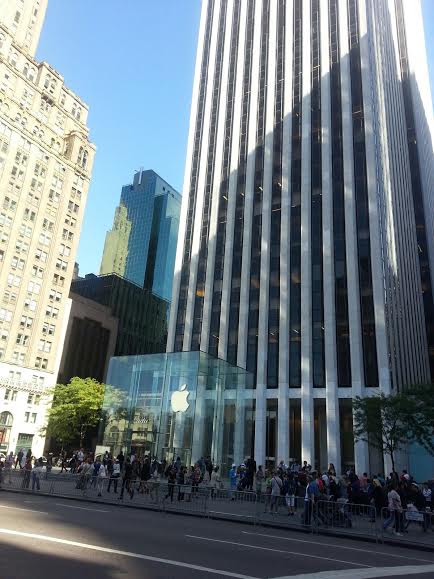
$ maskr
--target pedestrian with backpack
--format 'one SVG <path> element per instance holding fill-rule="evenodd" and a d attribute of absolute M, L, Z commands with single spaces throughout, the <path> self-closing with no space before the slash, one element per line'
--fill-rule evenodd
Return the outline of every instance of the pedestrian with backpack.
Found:
<path fill-rule="evenodd" d="M 270 514 L 277 514 L 281 493 L 282 493 L 283 483 L 282 479 L 278 476 L 277 471 L 275 471 L 271 480 L 271 503 Z"/>

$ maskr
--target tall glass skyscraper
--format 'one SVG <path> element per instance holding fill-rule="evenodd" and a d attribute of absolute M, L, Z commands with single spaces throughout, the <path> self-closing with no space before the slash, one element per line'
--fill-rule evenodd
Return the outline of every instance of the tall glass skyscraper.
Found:
<path fill-rule="evenodd" d="M 370 453 L 366 443 L 353 444 L 352 397 L 373 392 L 390 392 L 434 377 L 434 310 L 433 303 L 434 241 L 433 118 L 420 2 L 416 0 L 203 0 L 168 342 L 168 351 L 202 350 L 255 373 L 255 389 L 244 392 L 255 420 L 254 456 L 260 464 L 293 458 L 324 468 L 331 461 L 339 468 L 353 463 L 360 472 L 381 468 L 382 457 Z M 245 421 L 245 410 L 240 410 L 237 422 Z"/>
<path fill-rule="evenodd" d="M 148 289 L 158 296 L 171 301 L 172 286 L 181 202 L 180 194 L 151 169 L 135 173 L 133 183 L 122 188 L 120 204 L 116 211 L 112 230 L 107 233 L 100 271 L 101 274 L 116 273 L 144 288 Z"/>

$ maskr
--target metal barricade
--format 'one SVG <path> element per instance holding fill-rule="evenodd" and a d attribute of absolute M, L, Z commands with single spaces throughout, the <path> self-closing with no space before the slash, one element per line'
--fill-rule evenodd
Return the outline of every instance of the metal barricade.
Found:
<path fill-rule="evenodd" d="M 46 473 L 37 473 L 32 470 L 22 469 L 3 469 L 3 481 L 2 486 L 3 490 L 8 490 L 28 492 L 38 492 L 44 494 L 49 494 L 51 487 L 51 481 L 45 479 L 44 474 Z"/>
<path fill-rule="evenodd" d="M 238 520 L 245 520 L 256 524 L 257 504 L 257 494 L 252 491 L 240 491 L 232 489 L 210 489 L 207 507 L 208 516 L 211 517 Z"/>
<path fill-rule="evenodd" d="M 193 488 L 191 484 L 185 485 L 178 485 L 180 484 L 170 485 L 166 484 L 164 487 L 164 494 L 161 499 L 162 509 L 167 512 L 182 512 L 190 514 L 196 514 L 207 515 L 207 503 L 209 499 L 210 493 L 209 489 L 205 488 Z"/>
<path fill-rule="evenodd" d="M 434 549 L 434 512 L 430 510 L 419 510 L 413 505 L 409 504 L 407 508 L 400 511 L 390 510 L 386 507 L 382 509 L 380 533 L 383 542 L 389 538 L 407 543 L 412 543 L 426 545 Z"/>
<path fill-rule="evenodd" d="M 313 504 L 309 501 L 305 501 L 304 498 L 295 496 L 274 496 L 270 494 L 263 494 L 258 498 L 256 519 L 258 524 L 270 524 L 280 526 L 287 528 L 302 528 L 311 532 L 313 528 Z"/>
<path fill-rule="evenodd" d="M 375 506 L 350 503 L 345 499 L 336 500 L 320 500 L 314 503 L 314 512 L 315 528 L 318 533 L 330 531 L 334 533 L 354 534 L 373 537 L 377 540 L 378 532 L 376 513 Z"/>

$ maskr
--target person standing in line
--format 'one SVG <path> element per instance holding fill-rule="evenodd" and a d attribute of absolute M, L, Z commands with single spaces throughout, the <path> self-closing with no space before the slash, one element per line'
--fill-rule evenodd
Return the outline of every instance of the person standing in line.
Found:
<path fill-rule="evenodd" d="M 153 471 L 151 475 L 150 490 L 150 498 L 151 498 L 153 502 L 158 503 L 159 499 L 160 476 L 159 469 L 157 466 Z"/>
<path fill-rule="evenodd" d="M 32 468 L 32 464 L 31 459 L 27 459 L 25 464 L 24 467 L 24 477 L 22 483 L 22 488 L 26 488 L 28 489 L 30 485 L 30 479 Z"/>
<path fill-rule="evenodd" d="M 43 471 L 43 462 L 41 457 L 35 464 L 32 471 L 32 491 L 35 491 L 35 485 L 38 491 L 40 490 L 40 478 Z"/>
<path fill-rule="evenodd" d="M 259 499 L 260 499 L 263 490 L 263 486 L 265 478 L 265 474 L 264 474 L 262 465 L 259 465 L 258 469 L 256 473 L 255 484 L 255 488 L 258 500 Z"/>
<path fill-rule="evenodd" d="M 311 525 L 312 516 L 313 508 L 315 497 L 319 495 L 319 489 L 313 477 L 308 475 L 304 501 L 304 525 Z"/>
<path fill-rule="evenodd" d="M 93 469 L 93 465 L 92 460 L 93 459 L 89 458 L 81 464 L 79 468 L 79 472 L 80 476 L 76 487 L 84 491 L 87 488 L 88 482 L 92 475 Z"/>
<path fill-rule="evenodd" d="M 84 453 L 82 448 L 78 451 L 77 456 L 77 458 L 79 466 L 83 463 L 84 459 Z"/>
<path fill-rule="evenodd" d="M 218 466 L 216 466 L 213 471 L 211 475 L 210 485 L 211 491 L 211 498 L 214 498 L 216 495 L 216 490 L 221 488 L 221 479 Z"/>
<path fill-rule="evenodd" d="M 102 491 L 105 479 L 107 478 L 107 471 L 106 467 L 102 462 L 98 470 L 97 479 L 98 479 L 97 484 L 98 497 L 102 497 Z"/>
<path fill-rule="evenodd" d="M 235 500 L 235 492 L 237 489 L 237 470 L 236 465 L 234 462 L 229 472 L 230 490 L 230 497 L 232 501 Z"/>
<path fill-rule="evenodd" d="M 178 494 L 178 501 L 183 501 L 184 499 L 184 494 L 185 474 L 185 468 L 181 465 L 180 468 L 177 474 Z"/>
<path fill-rule="evenodd" d="M 271 480 L 271 503 L 270 514 L 277 514 L 283 483 L 280 477 L 278 475 L 276 470 Z"/>
<path fill-rule="evenodd" d="M 121 471 L 123 471 L 123 467 L 125 462 L 125 457 L 122 450 L 121 450 L 117 457 L 117 459 L 119 462 Z"/>
<path fill-rule="evenodd" d="M 21 463 L 22 459 L 24 455 L 23 451 L 21 450 L 17 453 L 15 464 L 15 470 L 19 465 L 20 469 L 22 468 Z"/>
<path fill-rule="evenodd" d="M 48 479 L 49 475 L 51 472 L 53 466 L 52 461 L 53 461 L 53 457 L 52 453 L 49 453 L 47 457 L 46 474 L 46 479 Z"/>
<path fill-rule="evenodd" d="M 145 457 L 143 464 L 141 467 L 140 474 L 140 483 L 139 492 L 143 493 L 148 492 L 148 482 L 150 478 L 150 474 L 151 470 L 150 467 L 150 463 L 148 457 Z"/>
<path fill-rule="evenodd" d="M 10 454 L 6 457 L 4 466 L 5 468 L 5 479 L 7 475 L 8 481 L 9 485 L 10 484 L 12 483 L 11 476 L 12 467 L 14 463 L 14 457 L 12 452 L 10 452 Z"/>
<path fill-rule="evenodd" d="M 127 458 L 124 465 L 122 478 L 123 478 L 122 482 L 121 493 L 118 500 L 122 500 L 123 498 L 125 487 L 130 495 L 130 499 L 132 499 L 134 494 L 134 489 L 132 488 L 133 466 L 131 463 L 129 456 Z"/>
<path fill-rule="evenodd" d="M 284 485 L 285 491 L 286 502 L 288 509 L 288 515 L 293 516 L 296 514 L 294 509 L 295 505 L 295 497 L 297 486 L 294 475 L 291 471 L 289 474 L 285 475 Z"/>
<path fill-rule="evenodd" d="M 173 502 L 174 489 L 176 482 L 176 470 L 174 466 L 173 466 L 169 468 L 169 470 L 167 478 L 167 486 L 168 484 L 167 493 L 164 499 L 168 499 L 170 497 L 171 502 Z"/>
<path fill-rule="evenodd" d="M 121 472 L 120 464 L 118 459 L 115 459 L 114 463 L 113 464 L 107 491 L 109 494 L 111 486 L 112 482 L 113 482 L 114 491 L 115 495 L 117 493 L 118 485 L 119 480 Z"/>

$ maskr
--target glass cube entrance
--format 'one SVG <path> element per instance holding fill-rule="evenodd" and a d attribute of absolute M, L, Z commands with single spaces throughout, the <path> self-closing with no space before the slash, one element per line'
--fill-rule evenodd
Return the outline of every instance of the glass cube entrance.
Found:
<path fill-rule="evenodd" d="M 214 464 L 218 464 L 225 468 L 252 455 L 255 429 L 254 418 L 253 375 L 243 369 L 199 351 L 138 356 L 118 357 L 111 360 L 108 375 L 99 440 L 100 445 L 116 455 L 121 450 L 143 456 L 171 459 L 179 455 L 184 464 L 192 464 L 202 457 L 211 457 Z"/>

